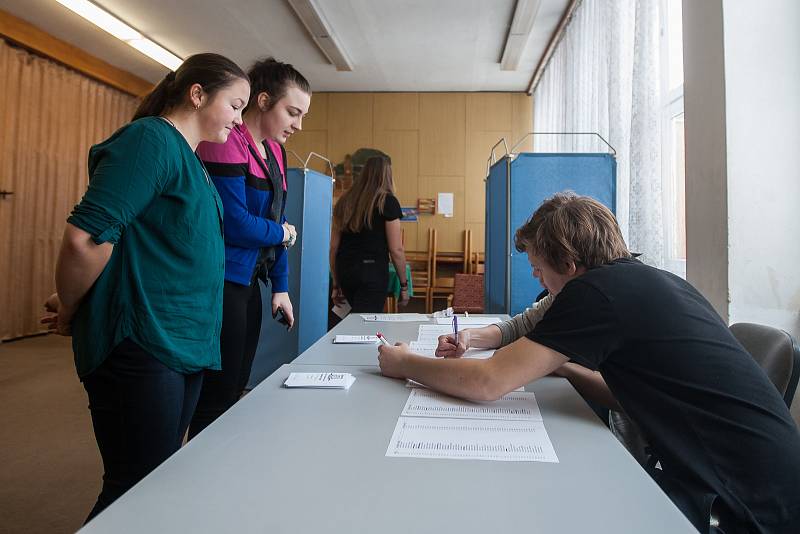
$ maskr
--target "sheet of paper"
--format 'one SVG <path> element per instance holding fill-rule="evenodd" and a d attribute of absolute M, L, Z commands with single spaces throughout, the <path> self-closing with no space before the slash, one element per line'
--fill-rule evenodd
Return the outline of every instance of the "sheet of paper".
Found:
<path fill-rule="evenodd" d="M 453 334 L 453 330 L 452 325 L 436 324 L 419 325 L 417 341 L 421 343 L 438 343 L 439 336 L 449 334 Z"/>
<path fill-rule="evenodd" d="M 433 417 L 477 419 L 543 421 L 534 392 L 513 392 L 505 395 L 496 401 L 479 403 L 455 398 L 430 389 L 414 388 L 410 393 L 400 417 Z"/>
<path fill-rule="evenodd" d="M 340 318 L 344 319 L 350 312 L 352 308 L 349 303 L 345 300 L 342 304 L 335 304 L 330 310 Z"/>
<path fill-rule="evenodd" d="M 558 459 L 543 423 L 539 421 L 513 421 L 471 420 L 444 418 L 399 417 L 386 453 L 386 457 L 402 457 L 448 459 L 464 459 L 506 461 L 535 461 L 557 463 Z M 415 389 L 411 393 L 427 390 Z"/>
<path fill-rule="evenodd" d="M 355 377 L 349 373 L 291 373 L 284 383 L 284 386 L 288 388 L 311 388 L 334 389 L 348 389 L 355 382 Z"/>
<path fill-rule="evenodd" d="M 411 379 L 406 379 L 406 387 L 409 388 L 427 388 L 429 387 L 419 382 L 415 381 Z M 520 386 L 520 387 L 512 391 L 518 392 L 525 391 L 524 386 Z"/>
<path fill-rule="evenodd" d="M 429 357 L 436 358 L 435 353 L 438 343 L 436 342 L 429 342 L 411 341 L 409 345 L 410 350 L 419 355 Z M 488 349 L 470 348 L 461 357 L 470 359 L 489 359 L 494 353 L 496 349 Z"/>
<path fill-rule="evenodd" d="M 437 208 L 437 213 L 444 215 L 446 217 L 453 217 L 454 193 L 438 193 Z"/>
<path fill-rule="evenodd" d="M 362 314 L 361 316 L 364 321 L 369 322 L 425 322 L 429 321 L 429 317 L 425 314 L 411 313 L 400 313 L 396 314 Z"/>
<path fill-rule="evenodd" d="M 498 317 L 482 316 L 475 316 L 463 317 L 459 315 L 457 319 L 458 325 L 459 328 L 466 327 L 479 327 L 502 322 L 502 319 Z M 444 317 L 440 318 L 436 318 L 436 323 L 439 325 L 452 325 L 452 317 Z"/>
<path fill-rule="evenodd" d="M 341 335 L 341 334 L 334 337 L 333 343 L 338 344 L 375 344 L 379 343 L 379 338 L 375 335 Z"/>
<path fill-rule="evenodd" d="M 409 345 L 410 350 L 419 355 L 433 357 L 435 357 L 435 351 L 437 346 L 437 342 L 428 342 L 430 343 L 415 341 L 411 341 Z"/>

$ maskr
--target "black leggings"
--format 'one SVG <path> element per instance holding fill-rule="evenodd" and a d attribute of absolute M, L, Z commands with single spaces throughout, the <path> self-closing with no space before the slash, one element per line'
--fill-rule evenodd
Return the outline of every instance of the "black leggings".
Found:
<path fill-rule="evenodd" d="M 95 505 L 87 518 L 87 522 L 103 510 L 180 448 L 198 397 L 203 376 L 201 372 L 186 375 L 172 370 L 137 344 L 126 339 L 117 346 L 97 369 L 83 379 L 83 384 L 88 396 L 94 431 L 103 462 L 104 470 L 102 489 Z"/>
<path fill-rule="evenodd" d="M 388 261 L 382 261 L 371 259 L 350 259 L 336 258 L 336 270 L 337 280 L 344 295 L 352 308 L 352 312 L 369 313 L 379 313 L 383 311 L 387 295 L 389 278 L 388 269 Z"/>
<path fill-rule="evenodd" d="M 262 309 L 260 285 L 256 279 L 250 287 L 227 281 L 224 284 L 223 309 L 223 319 L 220 338 L 221 360 L 222 370 L 206 370 L 201 393 L 194 416 L 189 427 L 189 440 L 198 434 L 239 400 L 248 382 L 258 343 L 262 317 Z"/>

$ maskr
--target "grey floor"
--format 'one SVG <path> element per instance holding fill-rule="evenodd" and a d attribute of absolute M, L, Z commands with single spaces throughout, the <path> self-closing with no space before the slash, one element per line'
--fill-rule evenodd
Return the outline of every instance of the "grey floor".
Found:
<path fill-rule="evenodd" d="M 69 339 L 57 336 L 40 336 L 0 344 L 0 533 L 63 533 L 76 531 L 82 524 L 96 498 L 101 482 L 102 466 L 92 430 L 85 392 L 75 373 Z"/>

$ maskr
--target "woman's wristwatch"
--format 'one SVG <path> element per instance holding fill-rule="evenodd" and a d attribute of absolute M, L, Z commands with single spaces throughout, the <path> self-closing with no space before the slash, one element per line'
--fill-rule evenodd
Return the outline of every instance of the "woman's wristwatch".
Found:
<path fill-rule="evenodd" d="M 407 292 L 408 288 L 408 282 L 404 283 L 400 283 L 400 285 L 401 291 L 406 290 Z"/>

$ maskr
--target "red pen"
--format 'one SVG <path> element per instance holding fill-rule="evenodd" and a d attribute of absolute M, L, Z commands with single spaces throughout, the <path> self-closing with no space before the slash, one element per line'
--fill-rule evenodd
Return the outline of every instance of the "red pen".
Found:
<path fill-rule="evenodd" d="M 393 346 L 388 341 L 383 335 L 381 332 L 377 332 L 377 336 L 382 343 L 388 346 Z"/>

